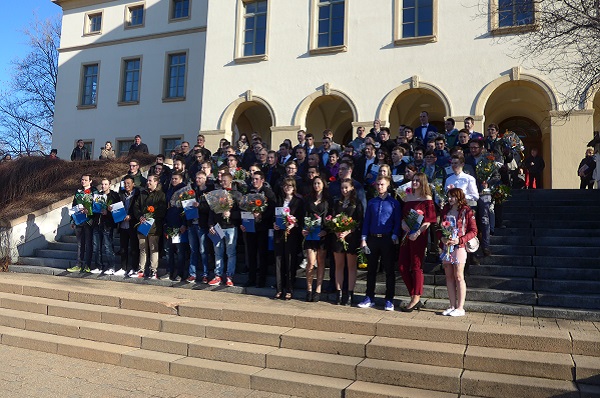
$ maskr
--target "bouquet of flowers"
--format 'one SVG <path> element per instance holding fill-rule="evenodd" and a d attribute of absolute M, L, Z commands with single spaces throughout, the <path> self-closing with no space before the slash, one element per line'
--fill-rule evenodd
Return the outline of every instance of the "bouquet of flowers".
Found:
<path fill-rule="evenodd" d="M 436 204 L 441 208 L 445 207 L 444 206 L 448 201 L 447 193 L 446 192 L 443 185 L 443 181 L 439 179 L 435 179 L 432 184 L 430 184 L 431 188 L 434 193 L 434 199 Z"/>
<path fill-rule="evenodd" d="M 522 153 L 524 150 L 524 146 L 519 136 L 515 133 L 507 130 L 501 137 L 503 145 L 508 149 L 516 153 Z"/>
<path fill-rule="evenodd" d="M 453 216 L 446 216 L 446 219 L 440 223 L 437 227 L 441 232 L 443 237 L 450 239 L 456 239 L 458 236 L 458 230 L 456 227 L 456 218 Z M 451 254 L 454 250 L 454 245 L 444 245 L 444 249 L 440 257 L 443 262 L 455 263 Z"/>
<path fill-rule="evenodd" d="M 165 236 L 166 238 L 170 238 L 171 239 L 176 236 L 180 234 L 180 228 L 176 227 L 169 227 L 166 229 Z"/>
<path fill-rule="evenodd" d="M 357 250 L 358 255 L 357 260 L 359 270 L 360 269 L 366 269 L 368 265 L 367 260 L 367 258 L 362 247 L 359 247 Z"/>
<path fill-rule="evenodd" d="M 228 191 L 220 189 L 222 190 L 216 190 L 203 194 L 211 210 L 218 214 L 222 214 L 225 212 L 230 211 L 233 206 L 234 202 L 232 197 Z M 229 222 L 228 217 L 225 221 Z"/>
<path fill-rule="evenodd" d="M 289 207 L 285 207 L 283 211 L 283 222 L 285 226 L 284 240 L 287 242 L 287 236 L 288 238 L 290 228 L 291 228 L 297 224 L 297 220 L 295 216 L 291 215 Z"/>
<path fill-rule="evenodd" d="M 86 222 L 87 222 L 91 225 L 92 220 L 91 217 L 93 213 L 93 194 L 90 188 L 83 190 L 78 190 L 75 195 L 75 200 L 77 205 L 83 206 L 83 209 L 87 210 L 87 215 L 86 213 L 87 218 Z"/>
<path fill-rule="evenodd" d="M 101 194 L 96 194 L 98 195 L 93 195 L 93 199 L 92 208 L 93 213 L 100 213 L 107 208 L 109 204 L 108 202 L 107 195 Z"/>
<path fill-rule="evenodd" d="M 408 236 L 417 232 L 421 226 L 424 218 L 424 214 L 422 210 L 417 210 L 411 209 L 410 211 L 403 220 L 407 225 L 409 229 L 409 232 L 405 234 L 402 240 L 401 245 L 405 244 L 406 240 Z"/>
<path fill-rule="evenodd" d="M 411 183 L 409 183 L 401 186 L 395 189 L 396 197 L 403 201 L 405 201 L 408 195 L 412 194 L 412 189 L 410 186 Z"/>
<path fill-rule="evenodd" d="M 267 204 L 267 199 L 265 195 L 260 193 L 251 193 L 242 197 L 240 204 L 240 208 L 243 210 L 248 211 L 252 213 L 262 213 L 266 210 Z"/>
<path fill-rule="evenodd" d="M 494 155 L 487 155 L 482 158 L 476 166 L 476 175 L 479 180 L 483 182 L 487 182 L 491 177 L 498 169 L 495 159 Z"/>
<path fill-rule="evenodd" d="M 507 185 L 500 185 L 496 187 L 495 187 L 493 191 L 492 192 L 492 197 L 495 203 L 497 204 L 501 204 L 505 202 L 511 195 L 512 191 L 511 187 Z"/>
<path fill-rule="evenodd" d="M 317 214 L 312 215 L 314 216 L 309 216 L 304 218 L 304 230 L 308 231 L 309 235 L 304 238 L 303 243 L 309 238 L 309 240 L 319 240 L 318 236 L 317 236 L 321 229 L 321 217 Z"/>
<path fill-rule="evenodd" d="M 239 167 L 238 167 L 234 169 L 230 169 L 230 173 L 232 174 L 234 182 L 235 181 L 245 181 L 248 176 L 248 173 L 243 168 Z"/>
<path fill-rule="evenodd" d="M 183 201 L 191 199 L 195 199 L 195 192 L 194 190 L 190 188 L 190 189 L 183 192 L 179 194 L 178 203 L 179 206 L 182 206 L 181 203 Z"/>
<path fill-rule="evenodd" d="M 340 233 L 354 230 L 357 226 L 357 222 L 351 217 L 350 217 L 343 212 L 335 216 L 330 215 L 326 217 L 324 221 L 325 227 L 335 233 Z M 337 240 L 342 243 L 344 250 L 348 250 L 348 243 L 342 238 Z"/>

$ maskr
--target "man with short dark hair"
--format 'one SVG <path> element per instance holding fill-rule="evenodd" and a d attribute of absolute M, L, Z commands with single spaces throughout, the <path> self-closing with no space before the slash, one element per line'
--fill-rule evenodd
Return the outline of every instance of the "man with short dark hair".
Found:
<path fill-rule="evenodd" d="M 71 156 L 71 161 L 75 161 L 90 160 L 91 156 L 88 150 L 84 145 L 84 141 L 80 138 L 77 142 L 76 146 L 73 150 Z"/>
<path fill-rule="evenodd" d="M 144 154 L 149 154 L 148 146 L 144 143 L 142 143 L 141 135 L 136 135 L 134 138 L 134 143 L 130 146 L 128 154 L 129 157 L 134 156 L 139 153 Z"/>
<path fill-rule="evenodd" d="M 340 151 L 341 153 L 342 148 L 340 144 L 335 143 L 333 137 L 334 135 L 332 130 L 331 129 L 327 129 L 323 131 L 323 140 L 325 140 L 325 138 L 329 138 L 330 142 L 330 149 L 333 150 L 337 150 L 339 154 Z M 320 149 L 324 148 L 322 146 Z"/>
<path fill-rule="evenodd" d="M 284 167 L 277 161 L 278 155 L 276 151 L 270 150 L 272 151 L 268 151 L 266 161 L 265 167 L 263 168 L 263 172 L 265 175 L 265 180 L 269 185 L 274 186 L 281 178 L 285 173 Z"/>
<path fill-rule="evenodd" d="M 415 136 L 421 140 L 425 146 L 428 141 L 434 139 L 438 132 L 437 128 L 429 123 L 429 116 L 427 111 L 422 111 L 419 116 L 420 122 L 420 126 L 415 128 L 414 131 Z"/>
<path fill-rule="evenodd" d="M 136 275 L 139 261 L 139 245 L 136 228 L 134 227 L 138 220 L 135 217 L 133 211 L 133 205 L 139 194 L 139 189 L 135 187 L 133 176 L 126 175 L 123 180 L 123 187 L 119 192 L 120 200 L 123 204 L 126 214 L 125 219 L 119 223 L 120 249 L 120 263 L 121 267 L 113 274 L 117 276 L 131 276 L 135 273 Z"/>
<path fill-rule="evenodd" d="M 445 120 L 444 128 L 445 127 L 444 135 L 443 135 L 447 143 L 448 148 L 451 148 L 455 146 L 457 141 L 459 131 L 455 127 L 456 122 L 453 118 L 449 118 Z"/>
<path fill-rule="evenodd" d="M 207 160 L 211 158 L 211 151 L 206 148 L 205 147 L 205 136 L 202 134 L 198 134 L 197 139 L 197 143 L 196 145 L 200 147 L 200 149 L 203 153 L 205 159 Z"/>
<path fill-rule="evenodd" d="M 483 140 L 485 138 L 484 137 L 481 133 L 474 131 L 474 118 L 469 116 L 469 117 L 465 118 L 464 123 L 464 127 L 469 133 L 469 139 L 479 139 Z"/>
<path fill-rule="evenodd" d="M 83 174 L 80 180 L 81 186 L 76 192 L 72 204 L 73 207 L 78 206 L 81 212 L 85 214 L 88 219 L 77 226 L 72 218 L 71 227 L 75 230 L 77 241 L 77 260 L 75 266 L 66 270 L 69 272 L 91 272 L 90 268 L 92 259 L 93 241 L 93 218 L 91 203 L 93 199 L 93 195 L 97 193 L 96 188 L 92 186 L 92 180 L 90 174 Z"/>
<path fill-rule="evenodd" d="M 292 159 L 292 156 L 290 152 L 290 146 L 285 142 L 279 145 L 279 158 L 280 158 L 279 162 L 280 164 L 285 165 L 288 161 Z"/>
<path fill-rule="evenodd" d="M 348 143 L 348 146 L 350 146 L 354 148 L 355 152 L 360 152 L 364 149 L 364 145 L 366 136 L 366 130 L 364 126 L 359 126 L 356 131 L 357 135 L 357 137 Z"/>
<path fill-rule="evenodd" d="M 131 176 L 134 180 L 135 186 L 139 188 L 145 188 L 147 181 L 147 179 L 143 177 L 140 168 L 139 161 L 136 159 L 131 159 L 129 162 L 129 170 L 126 176 Z M 122 181 L 125 179 L 123 177 Z"/>
<path fill-rule="evenodd" d="M 314 144 L 314 136 L 312 133 L 308 133 L 305 137 L 306 142 L 305 149 L 306 147 L 307 156 L 317 152 L 317 149 Z"/>
<path fill-rule="evenodd" d="M 118 193 L 110 189 L 110 181 L 104 177 L 101 182 L 101 191 L 97 193 L 102 199 L 106 205 L 99 214 L 94 214 L 93 231 L 93 250 L 94 254 L 95 268 L 92 273 L 97 274 L 104 273 L 106 275 L 113 275 L 115 271 L 113 257 L 114 255 L 112 242 L 113 238 L 112 232 L 116 225 L 113 219 L 112 214 L 108 209 L 109 206 L 120 201 Z"/>

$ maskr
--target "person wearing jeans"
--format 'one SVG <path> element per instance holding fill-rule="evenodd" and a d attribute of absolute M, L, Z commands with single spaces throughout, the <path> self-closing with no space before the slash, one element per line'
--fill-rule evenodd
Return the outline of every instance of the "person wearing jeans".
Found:
<path fill-rule="evenodd" d="M 197 277 L 198 260 L 201 260 L 203 269 L 202 278 L 202 283 L 208 283 L 208 256 L 205 244 L 208 232 L 209 207 L 204 196 L 204 194 L 213 190 L 215 185 L 207 183 L 208 177 L 205 171 L 198 171 L 195 176 L 195 184 L 194 189 L 196 193 L 196 201 L 195 206 L 198 208 L 199 218 L 187 221 L 188 231 L 188 237 L 190 248 L 190 258 L 188 282 L 195 282 Z"/>
<path fill-rule="evenodd" d="M 215 246 L 215 277 L 208 284 L 212 286 L 217 286 L 224 282 L 224 278 L 227 286 L 234 286 L 233 278 L 235 273 L 236 265 L 236 249 L 238 233 L 238 228 L 241 223 L 241 213 L 238 205 L 234 199 L 234 204 L 231 210 L 223 213 L 218 214 L 211 210 L 209 213 L 209 231 L 212 235 L 216 234 L 214 227 L 218 223 L 223 230 L 224 236 Z M 221 175 L 221 184 L 223 189 L 231 191 L 233 178 L 228 172 Z M 225 262 L 225 254 L 227 258 L 227 263 L 226 274 L 224 275 L 223 270 Z"/>

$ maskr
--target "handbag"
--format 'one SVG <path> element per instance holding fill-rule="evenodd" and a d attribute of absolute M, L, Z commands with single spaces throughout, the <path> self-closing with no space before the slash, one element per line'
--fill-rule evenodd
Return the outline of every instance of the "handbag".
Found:
<path fill-rule="evenodd" d="M 471 239 L 465 243 L 465 250 L 469 253 L 473 253 L 477 251 L 479 249 L 480 243 L 477 237 L 476 236 Z M 462 223 L 463 231 L 463 236 L 466 232 L 465 230 L 466 216 L 465 211 L 463 214 L 463 225 Z"/>

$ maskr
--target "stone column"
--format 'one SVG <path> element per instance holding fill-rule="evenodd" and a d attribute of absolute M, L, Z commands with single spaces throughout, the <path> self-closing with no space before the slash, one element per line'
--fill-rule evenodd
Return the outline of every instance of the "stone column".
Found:
<path fill-rule="evenodd" d="M 271 141 L 268 147 L 278 152 L 279 146 L 285 139 L 290 139 L 294 147 L 297 143 L 297 134 L 298 130 L 302 130 L 300 126 L 271 126 Z"/>

